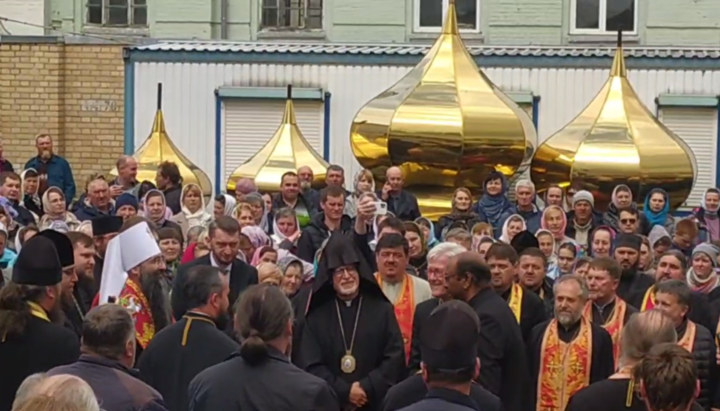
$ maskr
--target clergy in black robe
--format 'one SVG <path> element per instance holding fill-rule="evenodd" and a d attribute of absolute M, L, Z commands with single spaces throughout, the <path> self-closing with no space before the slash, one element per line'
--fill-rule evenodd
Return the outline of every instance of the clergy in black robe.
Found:
<path fill-rule="evenodd" d="M 638 289 L 630 298 L 627 302 L 642 311 L 652 310 L 656 304 L 655 296 L 657 285 L 670 280 L 675 280 L 687 283 L 686 274 L 688 267 L 687 262 L 680 251 L 670 250 L 659 259 L 652 285 L 642 289 Z M 687 318 L 693 322 L 701 325 L 710 330 L 715 330 L 717 326 L 717 322 L 712 315 L 712 310 L 707 295 L 692 291 L 690 297 L 690 304 Z"/>
<path fill-rule="evenodd" d="M 670 317 L 657 310 L 652 310 L 633 316 L 623 330 L 622 338 L 624 351 L 621 352 L 621 368 L 608 379 L 600 381 L 580 390 L 571 397 L 567 405 L 566 411 L 648 411 L 640 395 L 639 386 L 632 381 L 633 369 L 656 344 L 677 343 L 677 336 L 673 322 Z M 695 402 L 690 411 L 703 411 L 702 407 Z"/>
<path fill-rule="evenodd" d="M 152 340 L 140 357 L 137 368 L 140 372 L 140 378 L 159 392 L 171 411 L 188 411 L 188 385 L 200 372 L 229 358 L 240 346 L 221 330 L 225 328 L 229 319 L 228 309 L 229 305 L 228 295 L 229 289 L 227 279 L 217 268 L 208 266 L 195 266 L 188 271 L 185 286 L 180 291 L 183 299 L 190 308 L 180 320 L 159 332 Z"/>
<path fill-rule="evenodd" d="M 632 304 L 632 296 L 638 293 L 643 293 L 654 284 L 654 279 L 650 276 L 638 272 L 639 262 L 639 256 L 641 244 L 641 240 L 639 236 L 632 234 L 619 234 L 614 241 L 614 258 L 621 267 L 621 275 L 617 291 L 617 295 L 625 301 L 630 303 L 639 309 L 640 307 Z"/>
<path fill-rule="evenodd" d="M 305 370 L 325 380 L 333 387 L 342 407 L 355 407 L 359 410 L 377 410 L 390 387 L 406 375 L 405 358 L 402 338 L 392 305 L 386 298 L 374 279 L 373 274 L 350 237 L 338 232 L 332 234 L 319 261 L 316 279 L 305 319 L 299 356 L 299 361 Z"/>
<path fill-rule="evenodd" d="M 620 338 L 622 330 L 632 315 L 638 312 L 638 310 L 618 297 L 616 293 L 621 273 L 620 265 L 611 257 L 599 257 L 591 261 L 586 278 L 588 285 L 590 301 L 586 305 L 584 312 L 585 317 L 594 323 L 601 326 L 610 334 L 613 344 L 614 359 L 616 367 L 619 361 L 620 343 Z"/>
<path fill-rule="evenodd" d="M 454 257 L 449 263 L 446 276 L 448 292 L 453 298 L 465 301 L 475 310 L 480 320 L 480 339 L 478 343 L 478 357 L 481 363 L 479 381 L 482 386 L 499 397 L 506 411 L 526 411 L 530 403 L 529 390 L 518 388 L 528 386 L 530 379 L 524 344 L 520 327 L 507 302 L 492 290 L 490 270 L 477 253 L 467 252 Z"/>
<path fill-rule="evenodd" d="M 521 278 L 529 282 L 531 276 L 536 283 L 542 283 L 545 278 L 545 268 L 547 261 L 546 256 L 537 248 L 527 248 L 523 250 L 523 254 L 519 257 L 512 246 L 502 243 L 495 243 L 488 250 L 485 257 L 491 271 L 493 288 L 508 304 L 520 326 L 524 341 L 528 342 L 533 328 L 546 320 L 546 309 L 543 301 L 537 294 L 526 289 L 521 285 L 515 282 L 516 270 Z"/>
<path fill-rule="evenodd" d="M 421 361 L 419 336 L 421 331 L 424 320 L 427 319 L 434 309 L 442 303 L 442 300 L 438 298 L 433 298 L 416 305 L 413 322 L 410 359 L 408 365 L 408 375 L 412 376 L 416 374 L 420 371 L 420 365 Z"/>
<path fill-rule="evenodd" d="M 19 255 L 13 268 L 12 281 L 0 290 L 0 383 L 0 411 L 10 411 L 18 388 L 25 378 L 36 373 L 45 372 L 54 367 L 75 362 L 80 357 L 80 342 L 75 334 L 61 325 L 62 314 L 59 305 L 60 297 L 58 289 L 62 279 L 62 268 L 53 242 L 45 236 L 36 236 L 26 242 Z"/>
<path fill-rule="evenodd" d="M 571 395 L 592 383 L 603 380 L 611 375 L 614 369 L 613 347 L 610 335 L 602 327 L 587 320 L 583 315 L 588 299 L 588 290 L 583 278 L 575 275 L 567 275 L 558 278 L 555 284 L 555 319 L 537 326 L 533 331 L 529 353 L 533 381 L 530 387 L 534 395 L 535 409 L 539 411 L 564 411 Z M 572 361 L 565 360 L 572 357 Z"/>
<path fill-rule="evenodd" d="M 119 233 L 123 223 L 123 218 L 118 216 L 109 216 L 101 215 L 91 219 L 92 230 L 96 254 L 95 259 L 95 264 L 93 272 L 94 280 L 94 295 L 99 292 L 102 278 L 102 274 L 105 261 L 104 262 L 105 255 L 109 241 Z"/>

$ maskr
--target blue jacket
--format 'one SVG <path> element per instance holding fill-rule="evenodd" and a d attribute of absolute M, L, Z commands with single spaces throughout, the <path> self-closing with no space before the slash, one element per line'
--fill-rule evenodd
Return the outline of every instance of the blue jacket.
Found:
<path fill-rule="evenodd" d="M 76 191 L 76 187 L 71 167 L 65 159 L 54 154 L 47 163 L 47 179 L 48 187 L 57 187 L 63 190 L 67 204 L 70 204 L 75 197 Z M 40 172 L 41 159 L 37 156 L 30 159 L 25 165 L 25 169 L 32 168 Z"/>
<path fill-rule="evenodd" d="M 103 215 L 114 215 L 114 210 L 110 209 L 109 213 L 104 213 L 84 201 L 76 203 L 73 207 L 76 218 L 81 222 L 85 221 L 90 220 L 95 217 Z"/>

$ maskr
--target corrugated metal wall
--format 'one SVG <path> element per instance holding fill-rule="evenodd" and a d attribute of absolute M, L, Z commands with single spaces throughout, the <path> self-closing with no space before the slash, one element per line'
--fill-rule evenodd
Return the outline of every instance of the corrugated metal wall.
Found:
<path fill-rule="evenodd" d="M 404 66 L 352 66 L 171 63 L 136 63 L 135 76 L 135 146 L 143 142 L 151 128 L 156 101 L 156 83 L 164 83 L 164 111 L 168 132 L 178 147 L 213 179 L 215 174 L 215 91 L 219 86 L 282 87 L 291 83 L 296 87 L 321 88 L 332 93 L 330 128 L 330 161 L 344 166 L 351 176 L 359 168 L 349 146 L 349 131 L 353 117 L 363 104 L 390 86 L 411 68 Z M 558 69 L 492 68 L 485 72 L 504 91 L 529 91 L 539 97 L 539 135 L 541 142 L 569 122 L 595 95 L 608 76 L 609 70 L 587 69 Z M 639 96 L 652 112 L 656 111 L 655 98 L 662 93 L 720 95 L 720 69 L 716 71 L 679 71 L 633 70 L 628 75 Z"/>

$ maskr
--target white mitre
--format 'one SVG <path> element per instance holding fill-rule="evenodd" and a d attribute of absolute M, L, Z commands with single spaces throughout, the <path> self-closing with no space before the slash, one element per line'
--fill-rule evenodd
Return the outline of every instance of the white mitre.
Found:
<path fill-rule="evenodd" d="M 142 222 L 119 234 L 109 242 L 105 256 L 101 280 L 99 304 L 104 304 L 108 302 L 109 297 L 118 297 L 122 291 L 128 278 L 127 272 L 148 260 L 161 254 L 161 251 L 154 236 L 146 222 Z"/>

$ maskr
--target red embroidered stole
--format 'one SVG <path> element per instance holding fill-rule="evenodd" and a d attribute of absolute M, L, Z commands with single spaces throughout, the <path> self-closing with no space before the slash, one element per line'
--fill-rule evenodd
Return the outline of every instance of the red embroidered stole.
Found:
<path fill-rule="evenodd" d="M 541 347 L 540 370 L 538 379 L 536 411 L 561 411 L 565 410 L 569 398 L 579 390 L 589 385 L 591 368 L 592 352 L 592 335 L 590 323 L 584 316 L 581 320 L 580 330 L 574 340 L 567 344 L 558 337 L 558 320 L 552 320 L 546 328 Z"/>
<path fill-rule="evenodd" d="M 615 367 L 619 366 L 618 365 L 620 349 L 620 338 L 624 324 L 624 320 L 627 309 L 627 305 L 623 300 L 616 296 L 612 314 L 605 324 L 601 326 L 610 334 L 613 345 L 613 354 Z M 590 300 L 585 307 L 584 316 L 588 321 L 592 322 L 593 320 L 592 302 Z"/>
<path fill-rule="evenodd" d="M 654 309 L 656 304 L 655 293 L 655 286 L 651 286 L 646 292 L 643 299 L 641 306 L 641 312 L 648 311 Z"/>
<path fill-rule="evenodd" d="M 145 349 L 154 336 L 155 330 L 154 324 L 148 301 L 138 285 L 131 280 L 127 280 L 118 300 L 119 304 L 129 310 L 135 323 L 136 338 L 139 345 Z"/>
<path fill-rule="evenodd" d="M 412 332 L 413 320 L 415 307 L 413 281 L 409 274 L 405 274 L 400 295 L 397 298 L 393 303 L 396 317 L 403 339 L 406 361 L 408 364 L 411 350 Z M 377 272 L 375 275 L 376 280 L 382 289 L 383 283 L 381 276 Z"/>
<path fill-rule="evenodd" d="M 693 322 L 688 320 L 685 332 L 682 338 L 678 341 L 678 345 L 685 349 L 691 353 L 693 352 L 696 333 L 696 324 Z"/>
<path fill-rule="evenodd" d="M 524 290 L 519 284 L 513 283 L 510 296 L 508 303 L 510 308 L 519 324 L 521 322 L 522 306 L 522 302 Z"/>

